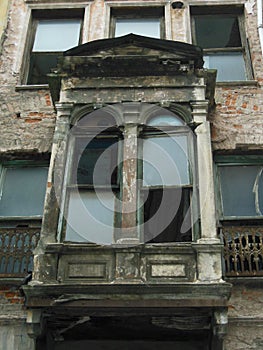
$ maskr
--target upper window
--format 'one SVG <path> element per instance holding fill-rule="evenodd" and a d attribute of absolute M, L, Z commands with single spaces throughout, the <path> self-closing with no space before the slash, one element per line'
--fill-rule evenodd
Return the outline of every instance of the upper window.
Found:
<path fill-rule="evenodd" d="M 164 13 L 163 8 L 158 7 L 154 8 L 149 7 L 145 8 L 141 7 L 125 8 L 122 7 L 121 9 L 117 8 L 112 8 L 111 19 L 111 36 L 114 37 L 122 36 L 131 33 L 139 35 L 152 37 L 157 38 L 164 38 Z"/>
<path fill-rule="evenodd" d="M 191 9 L 192 17 L 193 42 L 204 49 L 204 65 L 206 68 L 217 69 L 217 81 L 243 81 L 251 78 L 249 66 L 245 35 L 243 23 L 242 9 L 236 8 L 226 8 L 222 6 L 212 8 L 194 7 Z"/>
<path fill-rule="evenodd" d="M 2 166 L 0 170 L 1 171 L 0 176 L 0 218 L 9 219 L 38 218 L 42 217 L 44 199 L 45 195 L 47 174 L 48 168 L 41 166 L 38 167 L 34 166 L 20 166 L 8 164 Z"/>
<path fill-rule="evenodd" d="M 57 66 L 57 60 L 63 51 L 78 45 L 80 41 L 81 25 L 81 13 L 74 11 L 70 14 L 66 12 L 56 11 L 39 15 L 39 13 L 33 14 L 33 30 L 32 37 L 33 35 L 32 48 L 30 54 L 27 82 L 29 84 L 47 84 L 48 80 L 47 75 L 51 70 Z"/>
<path fill-rule="evenodd" d="M 222 219 L 236 219 L 263 218 L 263 162 L 254 162 L 248 158 L 241 163 L 236 162 L 228 163 L 223 162 L 218 164 L 218 172 L 220 188 Z"/>

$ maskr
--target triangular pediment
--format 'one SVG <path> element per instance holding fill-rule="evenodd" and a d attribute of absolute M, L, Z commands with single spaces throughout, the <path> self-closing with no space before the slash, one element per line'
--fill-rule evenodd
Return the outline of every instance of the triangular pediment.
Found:
<path fill-rule="evenodd" d="M 82 57 L 112 58 L 116 59 L 125 57 L 128 58 L 139 57 L 144 58 L 149 57 L 168 58 L 182 62 L 187 62 L 192 61 L 196 69 L 197 68 L 202 68 L 203 64 L 203 58 L 202 49 L 194 45 L 176 41 L 157 39 L 133 34 L 129 34 L 121 37 L 92 41 L 78 46 L 64 52 L 64 56 L 71 57 L 81 56 Z"/>

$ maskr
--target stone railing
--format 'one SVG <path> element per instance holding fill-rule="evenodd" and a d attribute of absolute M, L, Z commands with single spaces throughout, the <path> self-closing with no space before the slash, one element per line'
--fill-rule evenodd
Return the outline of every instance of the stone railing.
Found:
<path fill-rule="evenodd" d="M 222 227 L 221 233 L 224 244 L 225 276 L 230 277 L 235 276 L 239 277 L 248 276 L 263 276 L 263 227 L 243 226 L 231 226 L 227 227 Z"/>
<path fill-rule="evenodd" d="M 33 251 L 37 244 L 39 239 L 40 233 L 40 228 L 23 228 L 0 228 L 0 277 L 24 277 L 28 271 L 32 271 L 33 265 Z"/>

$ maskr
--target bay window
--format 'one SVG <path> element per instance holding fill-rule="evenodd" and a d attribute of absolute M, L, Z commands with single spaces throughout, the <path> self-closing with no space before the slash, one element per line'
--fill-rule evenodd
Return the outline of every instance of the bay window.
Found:
<path fill-rule="evenodd" d="M 182 119 L 170 111 L 158 107 L 147 119 L 142 113 L 137 120 L 137 126 L 132 126 L 122 115 L 123 121 L 118 124 L 112 115 L 107 114 L 106 107 L 86 115 L 73 127 L 70 134 L 66 181 L 64 236 L 64 240 L 74 242 L 93 242 L 101 244 L 107 244 L 116 243 L 131 232 L 139 237 L 140 242 L 160 243 L 192 240 L 192 223 L 193 219 L 192 202 L 193 191 L 195 187 L 193 158 L 194 146 L 194 136 L 190 129 Z"/>

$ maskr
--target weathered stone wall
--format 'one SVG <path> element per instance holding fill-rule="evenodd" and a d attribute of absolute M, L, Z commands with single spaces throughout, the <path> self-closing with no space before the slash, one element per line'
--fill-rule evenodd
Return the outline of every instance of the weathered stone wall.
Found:
<path fill-rule="evenodd" d="M 8 0 L 2 0 L 0 4 L 0 47 L 1 47 L 1 43 L 3 39 L 3 34 L 6 26 L 7 20 L 8 2 L 9 4 Z M 1 48 L 0 50 L 1 53 Z"/>
<path fill-rule="evenodd" d="M 20 89 L 16 87 L 20 84 L 20 64 L 23 54 L 21 50 L 22 43 L 25 35 L 25 25 L 27 13 L 25 5 L 23 0 L 10 1 L 10 7 L 8 15 L 8 21 L 3 43 L 2 54 L 0 57 L 0 126 L 1 133 L 0 144 L 0 155 L 6 152 L 27 153 L 41 153 L 50 151 L 54 126 L 55 116 L 50 96 L 49 90 L 45 89 Z"/>
<path fill-rule="evenodd" d="M 28 337 L 26 326 L 26 312 L 23 306 L 24 300 L 17 288 L 15 287 L 10 288 L 9 286 L 0 286 L 0 311 L 1 309 L 0 318 L 0 350 L 26 350 L 33 349 L 33 340 Z"/>
<path fill-rule="evenodd" d="M 229 313 L 228 311 L 229 321 L 228 334 L 225 341 L 226 350 L 248 350 L 252 349 L 259 350 L 263 349 L 263 316 L 262 312 L 263 308 L 263 297 L 262 288 L 263 284 L 260 279 L 253 280 L 251 281 L 241 281 L 237 283 L 233 280 L 233 287 L 229 304 Z"/>

